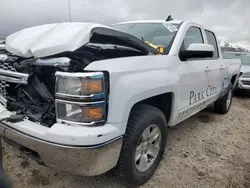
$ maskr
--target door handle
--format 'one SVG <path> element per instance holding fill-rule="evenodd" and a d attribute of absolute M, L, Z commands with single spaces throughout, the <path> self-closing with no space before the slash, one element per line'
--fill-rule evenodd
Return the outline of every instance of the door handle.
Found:
<path fill-rule="evenodd" d="M 221 70 L 225 69 L 225 66 L 224 68 L 222 64 L 220 67 L 220 71 Z"/>
<path fill-rule="evenodd" d="M 205 72 L 208 72 L 212 70 L 208 67 L 206 67 Z"/>

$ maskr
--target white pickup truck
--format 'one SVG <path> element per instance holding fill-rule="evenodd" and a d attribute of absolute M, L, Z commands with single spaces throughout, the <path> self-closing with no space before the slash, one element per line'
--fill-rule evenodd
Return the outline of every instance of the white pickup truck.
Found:
<path fill-rule="evenodd" d="M 4 141 L 20 149 L 40 163 L 52 168 L 86 176 L 93 176 L 105 173 L 111 169 L 115 168 L 120 176 L 129 183 L 135 185 L 141 185 L 151 178 L 162 158 L 166 145 L 168 129 L 214 103 L 215 112 L 226 114 L 230 108 L 232 99 L 232 89 L 237 82 L 240 71 L 240 60 L 223 60 L 215 34 L 209 29 L 188 21 L 141 21 L 121 23 L 108 27 L 103 25 L 88 23 L 64 23 L 43 25 L 22 30 L 7 37 L 6 42 L 6 52 L 8 57 L 3 60 L 0 65 L 0 133 Z"/>

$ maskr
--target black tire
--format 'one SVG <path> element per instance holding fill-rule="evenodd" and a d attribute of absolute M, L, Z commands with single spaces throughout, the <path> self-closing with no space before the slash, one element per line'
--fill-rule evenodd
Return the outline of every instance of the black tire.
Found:
<path fill-rule="evenodd" d="M 118 175 L 127 183 L 132 186 L 138 186 L 143 184 L 149 180 L 152 176 L 157 168 L 162 158 L 165 149 L 167 134 L 167 126 L 166 119 L 164 115 L 161 110 L 152 106 L 146 105 L 138 105 L 133 108 L 129 118 L 127 128 L 124 137 L 122 149 L 117 167 Z M 152 124 L 157 125 L 160 131 L 161 135 L 160 147 L 159 152 L 154 162 L 146 171 L 142 172 L 138 171 L 135 164 L 135 153 L 138 141 L 144 130 Z"/>
<path fill-rule="evenodd" d="M 214 110 L 215 112 L 220 114 L 224 114 L 228 113 L 228 112 L 230 109 L 232 103 L 233 93 L 233 86 L 231 82 L 228 87 L 228 90 L 226 94 L 221 98 L 217 100 L 214 104 Z M 229 106 L 227 105 L 227 101 L 230 91 L 231 93 L 231 97 Z"/>

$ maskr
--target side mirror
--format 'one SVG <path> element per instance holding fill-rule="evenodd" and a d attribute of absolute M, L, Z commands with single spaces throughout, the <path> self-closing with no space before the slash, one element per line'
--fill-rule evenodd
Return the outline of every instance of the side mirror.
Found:
<path fill-rule="evenodd" d="M 180 56 L 182 60 L 192 59 L 199 58 L 212 58 L 214 54 L 214 48 L 213 46 L 209 44 L 205 44 L 193 43 L 194 44 L 190 44 L 186 50 L 182 51 L 180 51 Z"/>

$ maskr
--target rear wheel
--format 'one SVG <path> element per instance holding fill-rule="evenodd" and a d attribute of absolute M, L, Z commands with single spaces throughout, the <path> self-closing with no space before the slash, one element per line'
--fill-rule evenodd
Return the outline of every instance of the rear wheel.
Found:
<path fill-rule="evenodd" d="M 225 114 L 229 111 L 232 103 L 233 93 L 233 87 L 231 83 L 230 82 L 227 93 L 226 92 L 225 96 L 218 100 L 214 103 L 214 110 L 216 113 Z"/>
<path fill-rule="evenodd" d="M 166 140 L 167 132 L 166 120 L 164 114 L 158 109 L 154 107 L 146 105 L 137 105 L 132 111 L 129 119 L 126 132 L 124 136 L 123 146 L 117 168 L 120 176 L 128 183 L 132 185 L 138 186 L 143 184 L 150 179 L 157 168 L 160 162 L 165 149 Z"/>

